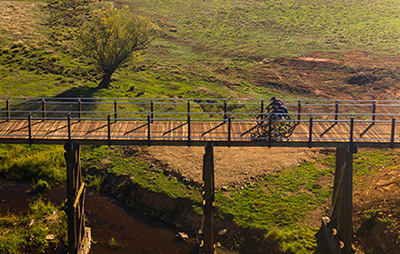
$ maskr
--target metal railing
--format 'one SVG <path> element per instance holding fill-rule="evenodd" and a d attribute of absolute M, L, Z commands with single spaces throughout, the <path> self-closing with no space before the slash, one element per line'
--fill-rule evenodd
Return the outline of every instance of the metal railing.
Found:
<path fill-rule="evenodd" d="M 83 136 L 74 135 L 71 131 L 72 122 L 81 121 L 107 121 L 107 133 L 100 135 L 85 135 L 84 138 L 95 138 L 114 139 L 132 137 L 150 141 L 156 139 L 184 139 L 189 142 L 194 139 L 201 140 L 211 138 L 206 135 L 196 135 L 191 131 L 193 123 L 208 122 L 218 122 L 226 126 L 226 135 L 222 137 L 213 136 L 213 139 L 231 142 L 245 140 L 266 140 L 270 142 L 275 141 L 270 132 L 266 136 L 233 135 L 231 126 L 237 122 L 248 122 L 255 126 L 264 120 L 256 120 L 259 116 L 268 114 L 266 108 L 270 100 L 209 99 L 166 99 L 84 98 L 0 98 L 0 121 L 19 120 L 28 120 L 28 140 L 44 137 L 40 135 L 33 135 L 32 128 L 32 121 L 55 120 L 67 120 L 67 133 L 59 138 L 82 138 Z M 286 100 L 285 104 L 289 109 L 291 120 L 295 125 L 308 124 L 307 133 L 287 137 L 286 141 L 307 143 L 310 148 L 315 142 L 323 142 L 327 139 L 331 142 L 361 142 L 365 141 L 390 143 L 392 147 L 398 140 L 395 134 L 397 123 L 396 119 L 400 119 L 400 101 L 377 101 L 361 100 L 353 101 L 343 100 L 339 101 L 319 100 Z M 143 122 L 147 129 L 147 134 L 142 136 L 112 135 L 111 126 L 115 121 L 132 121 Z M 182 126 L 187 125 L 185 135 L 167 137 L 152 135 L 152 124 L 160 121 L 182 122 Z M 363 138 L 364 133 L 360 133 L 355 138 L 354 125 L 368 124 L 365 133 L 375 124 L 384 124 L 390 126 L 390 132 L 378 138 Z M 338 124 L 344 124 L 349 126 L 348 133 L 340 137 L 333 137 L 328 135 L 329 130 Z M 321 123 L 332 125 L 323 132 L 314 130 L 314 125 Z"/>
<path fill-rule="evenodd" d="M 261 114 L 266 113 L 266 108 L 270 101 L 266 100 L 244 99 L 165 99 L 155 98 L 151 99 L 137 98 L 59 98 L 55 97 L 51 98 L 30 98 L 20 97 L 8 98 L 0 97 L 0 117 L 9 119 L 13 116 L 17 116 L 29 112 L 37 114 L 40 113 L 44 119 L 54 117 L 65 116 L 65 112 L 69 112 L 79 118 L 88 117 L 94 113 L 112 114 L 112 118 L 116 119 L 125 117 L 128 118 L 147 117 L 147 114 L 151 114 L 152 119 L 159 117 L 169 118 L 170 117 L 184 114 L 203 113 L 204 120 L 211 117 L 221 117 L 226 120 L 230 116 L 234 115 L 243 119 L 249 118 L 255 114 Z M 393 100 L 299 100 L 287 99 L 284 104 L 288 107 L 290 113 L 295 113 L 300 121 L 305 116 L 312 114 L 320 119 L 324 119 L 333 115 L 335 120 L 339 120 L 339 117 L 350 115 L 361 117 L 369 116 L 372 121 L 382 117 L 400 114 L 400 101 Z M 136 117 L 131 117 L 131 115 L 136 115 Z"/>

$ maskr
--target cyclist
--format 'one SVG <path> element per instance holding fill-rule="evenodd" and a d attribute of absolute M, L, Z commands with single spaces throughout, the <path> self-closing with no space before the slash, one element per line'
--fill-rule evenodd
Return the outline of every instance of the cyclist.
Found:
<path fill-rule="evenodd" d="M 271 100 L 272 101 L 267 107 L 268 112 L 272 113 L 272 120 L 279 120 L 283 121 L 285 117 L 285 113 L 286 115 L 288 112 L 288 110 L 286 106 L 284 105 L 282 100 L 275 97 L 272 97 Z"/>

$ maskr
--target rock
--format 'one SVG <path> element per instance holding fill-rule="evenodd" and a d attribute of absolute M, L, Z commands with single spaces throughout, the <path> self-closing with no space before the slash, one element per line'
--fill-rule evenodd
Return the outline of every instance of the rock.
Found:
<path fill-rule="evenodd" d="M 176 223 L 175 222 L 174 226 L 179 229 L 182 229 L 183 227 L 183 225 Z"/>
<path fill-rule="evenodd" d="M 221 246 L 220 242 L 218 242 L 212 246 L 215 248 L 217 248 L 221 247 Z"/>
<path fill-rule="evenodd" d="M 55 238 L 54 235 L 50 234 L 52 235 L 47 235 L 46 238 L 47 241 L 52 240 L 56 239 Z"/>
<path fill-rule="evenodd" d="M 219 235 L 221 236 L 227 233 L 229 231 L 227 229 L 223 229 L 219 231 L 218 234 Z"/>
<path fill-rule="evenodd" d="M 187 234 L 183 232 L 180 232 L 176 234 L 176 236 L 177 238 L 185 241 L 186 240 L 189 238 Z"/>

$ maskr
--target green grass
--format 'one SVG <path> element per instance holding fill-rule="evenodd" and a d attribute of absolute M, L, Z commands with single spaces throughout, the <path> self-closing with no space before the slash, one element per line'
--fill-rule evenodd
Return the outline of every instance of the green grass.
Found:
<path fill-rule="evenodd" d="M 316 247 L 314 236 L 316 232 L 316 228 L 308 226 L 304 222 L 307 213 L 322 205 L 328 198 L 331 194 L 331 185 L 323 187 L 320 183 L 322 179 L 331 178 L 332 174 L 332 168 L 322 170 L 317 168 L 315 163 L 304 163 L 290 170 L 277 174 L 271 174 L 267 176 L 261 181 L 243 188 L 233 189 L 227 192 L 222 191 L 218 191 L 216 197 L 216 203 L 221 213 L 219 215 L 223 217 L 233 215 L 233 220 L 236 224 L 245 228 L 252 228 L 262 230 L 268 233 L 266 238 L 279 243 L 280 249 L 285 252 L 306 253 Z"/>
<path fill-rule="evenodd" d="M 277 89 L 267 84 L 270 80 L 266 75 L 286 77 L 286 81 L 274 81 L 281 85 L 295 80 L 284 64 L 275 71 L 269 62 L 280 57 L 313 55 L 322 52 L 334 53 L 339 60 L 349 52 L 364 51 L 369 55 L 377 58 L 397 55 L 400 48 L 399 40 L 400 22 L 398 15 L 400 0 L 386 1 L 306 1 L 302 0 L 272 1 L 253 0 L 247 1 L 232 0 L 226 1 L 139 0 L 121 2 L 149 17 L 161 28 L 163 35 L 155 41 L 140 62 L 126 65 L 115 74 L 111 89 L 96 89 L 98 74 L 73 49 L 73 23 L 67 16 L 77 17 L 73 11 L 80 8 L 58 7 L 49 11 L 56 13 L 47 20 L 41 19 L 43 10 L 37 7 L 31 10 L 39 21 L 31 24 L 37 34 L 20 42 L 18 36 L 9 31 L 0 30 L 0 35 L 8 40 L 0 41 L 0 88 L 3 96 L 37 96 L 41 97 L 64 96 L 102 97 L 217 98 L 267 98 L 279 93 L 285 98 L 296 98 L 304 94 L 287 93 L 281 88 Z M 246 228 L 253 228 L 267 232 L 264 238 L 257 241 L 271 240 L 278 243 L 280 250 L 290 253 L 307 253 L 315 247 L 314 233 L 316 229 L 303 223 L 307 213 L 315 209 L 328 199 L 331 191 L 330 186 L 320 185 L 319 180 L 328 178 L 333 171 L 334 161 L 332 156 L 321 162 L 327 169 L 319 169 L 318 163 L 306 163 L 280 174 L 273 174 L 258 182 L 243 189 L 232 189 L 216 192 L 216 202 L 219 209 L 218 216 L 227 218 L 233 216 L 234 223 Z M 200 189 L 191 188 L 171 177 L 164 175 L 162 171 L 133 157 L 122 155 L 120 149 L 103 147 L 86 147 L 82 149 L 82 168 L 103 168 L 117 174 L 130 173 L 132 181 L 152 191 L 163 193 L 175 198 L 186 197 L 201 203 Z M 65 181 L 65 165 L 62 146 L 42 146 L 0 145 L 0 175 L 11 179 L 24 180 L 36 183 L 40 180 L 53 184 Z M 381 167 L 396 167 L 395 159 L 398 154 L 397 149 L 375 152 L 361 152 L 355 155 L 354 169 L 356 185 L 364 185 L 362 176 L 376 173 Z M 26 243 L 26 235 L 11 230 L 2 240 L 0 252 L 12 253 L 14 248 Z M 101 187 L 101 179 L 97 176 L 88 177 L 89 185 L 96 189 Z M 19 221 L 12 217 L 1 223 L 10 227 Z M 37 228 L 35 234 L 40 235 L 48 231 L 44 228 Z M 263 79 L 256 81 L 253 74 L 259 71 Z M 325 74 L 336 75 L 334 79 L 342 79 L 341 74 Z M 40 246 L 44 242 L 38 238 L 36 245 Z M 193 207 L 197 212 L 201 213 L 200 207 Z M 347 66 L 349 72 L 354 71 L 352 66 Z"/>
<path fill-rule="evenodd" d="M 186 97 L 265 98 L 277 93 L 277 89 L 268 85 L 268 77 L 260 81 L 253 80 L 252 72 L 268 66 L 258 64 L 262 59 L 275 59 L 280 57 L 309 55 L 318 52 L 333 52 L 337 59 L 351 51 L 363 51 L 378 58 L 397 54 L 399 48 L 398 38 L 400 26 L 399 18 L 396 11 L 400 1 L 371 1 L 363 3 L 356 1 L 297 1 L 291 0 L 282 2 L 253 0 L 244 2 L 236 0 L 224 1 L 176 1 L 140 0 L 121 2 L 153 20 L 161 28 L 162 36 L 155 41 L 139 62 L 127 65 L 115 74 L 114 88 L 106 90 L 95 90 L 80 95 L 103 97 L 152 97 Z M 0 86 L 4 96 L 42 96 L 71 95 L 73 87 L 81 87 L 86 91 L 97 86 L 98 77 L 94 70 L 73 50 L 73 22 L 80 22 L 80 14 L 76 12 L 79 8 L 68 8 L 68 4 L 62 5 L 52 2 L 53 9 L 45 8 L 53 14 L 48 16 L 48 27 L 33 23 L 40 35 L 48 40 L 38 39 L 32 36 L 32 40 L 19 41 L 10 35 L 9 41 L 2 44 L 0 56 Z M 283 93 L 282 97 L 291 98 L 293 94 Z M 238 75 L 238 70 L 249 75 Z M 31 12 L 44 12 L 40 8 Z M 72 20 L 66 17 L 77 17 Z M 234 71 L 223 71 L 227 68 Z M 290 77 L 291 73 L 284 75 Z"/>
<path fill-rule="evenodd" d="M 4 215 L 0 213 L 0 228 L 3 232 L 0 241 L 0 253 L 8 253 L 13 254 L 29 252 L 34 253 L 44 253 L 45 249 L 48 248 L 49 244 L 45 237 L 51 233 L 54 237 L 53 243 L 56 248 L 60 243 L 66 241 L 67 225 L 67 218 L 65 212 L 60 210 L 49 202 L 45 203 L 42 199 L 38 199 L 30 204 L 30 211 L 25 215 L 17 215 L 10 213 Z M 55 216 L 54 219 L 50 219 L 50 215 Z"/>
<path fill-rule="evenodd" d="M 386 167 L 393 169 L 395 169 L 399 167 L 397 163 L 397 159 L 399 155 L 399 151 L 396 149 L 382 149 L 370 152 L 360 152 L 354 155 L 354 161 L 353 165 L 354 173 L 354 183 L 360 186 L 365 186 L 369 183 L 363 180 L 362 176 L 367 175 L 373 175 L 378 173 Z"/>
<path fill-rule="evenodd" d="M 207 1 L 193 0 L 189 1 L 177 0 L 172 1 L 144 0 L 140 1 L 123 1 L 130 7 L 150 16 L 164 29 L 165 33 L 181 42 L 181 47 L 175 48 L 164 43 L 159 46 L 175 58 L 182 59 L 192 54 L 190 61 L 207 58 L 211 60 L 215 59 L 213 53 L 221 52 L 227 54 L 234 52 L 239 53 L 230 56 L 232 60 L 273 58 L 291 55 L 303 55 L 315 52 L 330 51 L 343 52 L 357 50 L 373 51 L 379 54 L 396 54 L 399 48 L 398 37 L 400 29 L 398 13 L 399 1 L 370 1 L 366 2 L 352 1 L 337 1 L 333 2 L 325 0 L 305 1 L 306 0 L 272 1 L 253 0 L 249 1 L 232 0 L 228 1 Z"/>
<path fill-rule="evenodd" d="M 143 188 L 156 193 L 164 193 L 173 198 L 187 198 L 191 199 L 196 203 L 201 203 L 200 189 L 193 187 L 189 187 L 175 178 L 164 175 L 163 171 L 149 164 L 143 162 L 133 156 L 124 155 L 122 149 L 115 147 L 108 147 L 104 146 L 98 147 L 91 146 L 82 148 L 82 167 L 87 168 L 103 170 L 104 169 L 108 172 L 118 175 L 125 174 L 129 174 L 133 183 L 137 184 Z M 98 178 L 90 179 L 101 185 Z"/>
<path fill-rule="evenodd" d="M 12 145 L 0 144 L 0 175 L 8 179 L 17 180 L 24 180 L 32 183 L 36 183 L 41 180 L 53 184 L 59 184 L 65 182 L 66 178 L 66 167 L 65 160 L 63 156 L 64 150 L 62 146 L 32 145 Z"/>

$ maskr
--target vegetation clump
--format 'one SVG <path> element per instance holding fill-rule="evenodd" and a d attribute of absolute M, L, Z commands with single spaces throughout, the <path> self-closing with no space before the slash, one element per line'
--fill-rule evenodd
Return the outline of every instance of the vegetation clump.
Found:
<path fill-rule="evenodd" d="M 65 169 L 66 165 L 63 156 L 64 151 L 62 146 L 29 145 L 14 145 L 0 144 L 0 176 L 8 179 L 17 180 L 22 180 L 37 183 L 45 181 L 51 184 L 59 184 L 65 182 L 66 178 L 66 174 Z"/>
<path fill-rule="evenodd" d="M 49 202 L 47 203 L 39 198 L 30 204 L 30 211 L 25 215 L 16 215 L 11 213 L 5 214 L 1 214 L 0 223 L 0 229 L 2 233 L 0 237 L 0 253 L 8 253 L 12 254 L 23 253 L 44 253 L 45 250 L 50 247 L 54 250 L 61 248 L 65 245 L 67 232 L 67 220 L 65 212 L 59 208 L 57 208 Z"/>
<path fill-rule="evenodd" d="M 157 27 L 145 18 L 129 11 L 127 5 L 119 10 L 111 3 L 106 3 L 102 8 L 94 11 L 88 22 L 85 22 L 77 37 L 80 42 L 79 50 L 82 54 L 86 55 L 89 59 L 103 75 L 102 80 L 98 86 L 102 88 L 108 88 L 110 84 L 112 74 L 122 65 L 136 58 L 140 57 L 140 54 L 148 47 L 150 43 L 157 34 Z"/>

